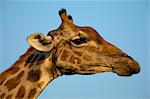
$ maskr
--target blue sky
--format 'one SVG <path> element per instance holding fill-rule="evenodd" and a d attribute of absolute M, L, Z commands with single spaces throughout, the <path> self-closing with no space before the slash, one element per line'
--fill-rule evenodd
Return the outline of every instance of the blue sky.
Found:
<path fill-rule="evenodd" d="M 150 55 L 148 49 L 150 41 L 148 41 L 150 35 L 148 33 L 150 32 L 148 26 L 148 0 L 122 0 L 106 0 L 108 1 L 100 0 L 87 0 L 68 1 L 70 0 L 63 1 L 55 0 L 50 1 L 46 0 L 45 1 L 35 0 L 30 1 L 28 0 L 1 0 L 0 5 L 0 68 L 0 73 L 6 69 L 14 63 L 18 58 L 22 54 L 26 51 L 29 46 L 26 41 L 26 37 L 32 33 L 39 32 L 47 34 L 49 30 L 56 29 L 60 25 L 61 21 L 59 17 L 58 12 L 61 8 L 67 9 L 68 13 L 72 15 L 74 20 L 74 23 L 81 26 L 90 26 L 96 29 L 104 39 L 117 46 L 127 53 L 140 63 L 141 67 L 141 71 L 139 74 L 128 77 L 120 77 L 115 74 L 111 73 L 103 73 L 94 75 L 84 76 L 79 75 L 69 76 L 65 76 L 55 79 L 42 93 L 38 98 L 39 99 L 88 99 L 146 99 L 150 98 L 150 96 L 148 93 L 149 86 L 148 81 L 150 81 L 150 73 L 149 75 L 150 70 L 148 60 L 148 55 Z"/>

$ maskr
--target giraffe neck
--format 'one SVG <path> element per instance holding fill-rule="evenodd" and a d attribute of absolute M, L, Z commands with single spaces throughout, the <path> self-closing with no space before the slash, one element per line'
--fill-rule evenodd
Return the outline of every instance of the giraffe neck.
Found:
<path fill-rule="evenodd" d="M 36 51 L 35 49 L 31 48 L 24 54 L 23 54 L 15 64 L 7 70 L 1 74 L 0 75 L 0 99 L 10 98 L 14 99 L 19 98 L 29 99 L 27 98 L 33 99 L 37 97 L 41 92 L 52 80 L 61 75 L 61 73 L 57 70 L 52 61 L 52 52 L 47 53 Z"/>

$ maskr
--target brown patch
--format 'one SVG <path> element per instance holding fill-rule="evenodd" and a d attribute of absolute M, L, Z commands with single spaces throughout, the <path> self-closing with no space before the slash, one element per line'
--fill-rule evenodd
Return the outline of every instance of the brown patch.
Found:
<path fill-rule="evenodd" d="M 0 95 L 0 99 L 4 99 L 5 95 L 5 93 L 3 93 Z"/>
<path fill-rule="evenodd" d="M 48 71 L 51 76 L 52 74 L 52 79 L 51 80 L 59 76 L 58 75 L 56 68 L 50 68 L 52 69 L 47 68 L 47 72 Z"/>
<path fill-rule="evenodd" d="M 7 86 L 8 90 L 9 91 L 15 88 L 16 88 L 16 87 L 20 82 L 20 80 L 24 73 L 24 71 L 22 71 L 17 75 L 18 76 L 9 80 L 5 83 L 5 86 Z"/>
<path fill-rule="evenodd" d="M 16 97 L 17 98 L 23 98 L 25 94 L 25 87 L 21 86 L 18 91 Z"/>
<path fill-rule="evenodd" d="M 92 57 L 88 55 L 84 55 L 83 58 L 84 60 L 88 61 L 92 61 Z"/>
<path fill-rule="evenodd" d="M 71 63 L 76 64 L 76 63 L 79 64 L 81 63 L 81 60 L 80 59 L 73 56 L 71 56 L 70 61 Z"/>
<path fill-rule="evenodd" d="M 14 95 L 9 95 L 5 98 L 8 99 L 12 99 L 12 96 Z"/>
<path fill-rule="evenodd" d="M 4 81 L 2 80 L 6 79 L 6 78 L 9 74 L 10 76 L 12 72 L 14 72 L 16 67 L 14 66 L 11 67 L 4 72 L 3 71 L 0 75 L 0 83 L 1 85 Z"/>
<path fill-rule="evenodd" d="M 37 35 L 33 38 L 36 39 L 41 39 L 41 35 Z"/>
<path fill-rule="evenodd" d="M 33 98 L 37 92 L 37 90 L 38 89 L 35 88 L 31 89 L 29 93 L 28 98 Z"/>
<path fill-rule="evenodd" d="M 13 74 L 14 74 L 19 71 L 19 67 L 15 66 L 13 66 L 11 67 L 4 72 L 3 71 L 0 75 L 0 85 L 2 85 L 6 79 L 8 75 L 9 76 Z"/>
<path fill-rule="evenodd" d="M 37 61 L 35 64 L 35 66 L 39 65 L 45 62 L 43 61 L 45 60 L 40 60 L 42 61 Z"/>
<path fill-rule="evenodd" d="M 26 62 L 25 63 L 24 67 L 28 66 L 30 64 Z"/>
<path fill-rule="evenodd" d="M 29 63 L 28 68 L 31 68 L 32 67 L 34 63 Z"/>
<path fill-rule="evenodd" d="M 1 82 L 0 80 L 0 84 L 1 86 L 6 79 L 5 77 Z"/>
<path fill-rule="evenodd" d="M 61 59 L 62 61 L 66 61 L 67 58 L 69 54 L 69 52 L 65 50 L 64 49 L 61 55 Z"/>
<path fill-rule="evenodd" d="M 27 80 L 32 81 L 30 82 L 35 82 L 39 80 L 41 75 L 41 71 L 39 70 L 34 70 L 36 71 L 32 70 L 28 72 L 28 76 Z"/>
<path fill-rule="evenodd" d="M 15 69 L 11 72 L 11 76 L 12 75 L 18 72 L 20 69 L 21 68 L 18 67 L 14 68 Z"/>
<path fill-rule="evenodd" d="M 96 40 L 97 44 L 102 44 L 101 39 L 100 41 L 98 37 Z"/>

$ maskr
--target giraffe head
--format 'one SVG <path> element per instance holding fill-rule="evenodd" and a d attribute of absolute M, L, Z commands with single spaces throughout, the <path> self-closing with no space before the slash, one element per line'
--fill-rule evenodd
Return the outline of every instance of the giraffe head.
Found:
<path fill-rule="evenodd" d="M 47 35 L 42 34 L 38 33 L 32 34 L 28 36 L 27 40 L 32 47 L 39 51 L 51 53 L 52 51 L 52 56 L 53 62 L 60 72 L 67 75 L 68 74 L 92 74 L 104 72 L 113 72 L 119 74 L 117 75 L 126 76 L 130 76 L 130 75 L 138 73 L 140 70 L 139 64 L 132 58 L 120 50 L 120 49 L 106 41 L 102 38 L 96 30 L 90 27 L 84 27 L 76 26 L 73 22 L 73 20 L 71 16 L 67 14 L 66 10 L 62 8 L 59 12 L 62 22 L 58 29 L 50 31 Z"/>

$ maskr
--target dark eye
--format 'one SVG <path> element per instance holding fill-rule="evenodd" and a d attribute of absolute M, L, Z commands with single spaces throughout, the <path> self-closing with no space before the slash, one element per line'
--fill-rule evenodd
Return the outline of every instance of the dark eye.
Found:
<path fill-rule="evenodd" d="M 77 45 L 79 45 L 83 43 L 86 43 L 87 42 L 85 37 L 82 37 L 72 40 L 73 43 Z"/>

